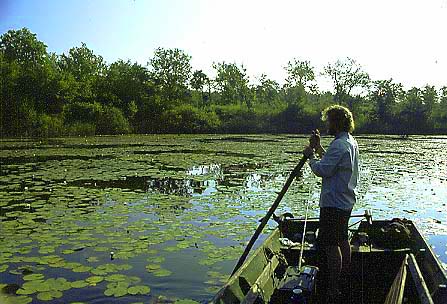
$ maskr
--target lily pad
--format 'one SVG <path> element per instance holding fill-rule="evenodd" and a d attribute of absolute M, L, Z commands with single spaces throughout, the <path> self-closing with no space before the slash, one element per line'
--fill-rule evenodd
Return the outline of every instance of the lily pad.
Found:
<path fill-rule="evenodd" d="M 6 296 L 4 299 L 6 304 L 27 304 L 32 302 L 32 298 L 27 296 Z M 3 299 L 4 298 L 0 298 L 2 301 Z"/>
<path fill-rule="evenodd" d="M 51 278 L 45 281 L 45 283 L 46 283 L 50 286 L 51 290 L 59 291 L 63 291 L 71 289 L 71 283 L 69 282 L 64 278 Z"/>
<path fill-rule="evenodd" d="M 147 259 L 147 261 L 155 264 L 161 263 L 165 261 L 165 258 L 161 256 L 156 256 L 158 257 L 151 257 Z"/>
<path fill-rule="evenodd" d="M 182 248 L 175 246 L 168 246 L 170 247 L 165 247 L 164 250 L 169 252 L 173 252 L 181 250 Z"/>
<path fill-rule="evenodd" d="M 109 251 L 109 248 L 105 247 L 97 246 L 99 247 L 96 247 L 92 250 L 99 252 L 104 252 Z"/>
<path fill-rule="evenodd" d="M 44 292 L 49 291 L 51 290 L 50 286 L 47 281 L 37 280 L 33 281 L 29 281 L 25 282 L 22 286 L 22 290 L 23 289 L 27 290 L 28 293 L 27 294 L 38 292 Z"/>
<path fill-rule="evenodd" d="M 171 275 L 172 273 L 172 272 L 166 269 L 159 269 L 157 270 L 153 272 L 152 272 L 154 276 L 161 277 L 166 277 Z"/>
<path fill-rule="evenodd" d="M 96 262 L 100 261 L 99 260 L 99 258 L 94 256 L 90 256 L 92 257 L 87 258 L 87 261 L 91 263 Z"/>
<path fill-rule="evenodd" d="M 126 260 L 135 256 L 135 253 L 128 251 L 122 251 L 117 253 L 113 256 L 115 257 L 113 258 L 120 259 Z"/>
<path fill-rule="evenodd" d="M 31 289 L 27 289 L 21 288 L 16 291 L 17 296 L 18 295 L 29 295 L 37 292 L 38 291 Z"/>
<path fill-rule="evenodd" d="M 28 274 L 30 275 L 26 275 L 22 278 L 26 281 L 41 280 L 45 277 L 44 276 L 43 274 Z"/>
<path fill-rule="evenodd" d="M 120 274 L 114 274 L 110 275 L 106 277 L 105 278 L 106 281 L 113 282 L 126 281 L 127 277 L 126 275 Z"/>
<path fill-rule="evenodd" d="M 149 293 L 150 291 L 150 287 L 142 285 L 136 285 L 138 286 L 133 286 L 128 288 L 128 293 L 132 295 L 136 295 L 139 294 L 144 295 Z"/>
<path fill-rule="evenodd" d="M 99 265 L 99 266 L 89 272 L 93 273 L 91 274 L 100 275 L 105 275 L 108 273 L 120 271 L 124 270 L 128 270 L 132 269 L 132 266 L 128 264 L 117 265 L 108 263 L 108 264 Z"/>
<path fill-rule="evenodd" d="M 103 281 L 104 279 L 104 277 L 100 276 L 92 276 L 84 280 L 87 282 L 92 286 L 94 286 L 99 283 Z"/>
<path fill-rule="evenodd" d="M 40 292 L 42 293 L 37 294 L 37 299 L 41 300 L 42 301 L 49 301 L 57 298 L 61 298 L 63 295 L 63 293 L 59 291 L 55 290 L 51 290 L 53 291 L 44 292 Z"/>
<path fill-rule="evenodd" d="M 76 267 L 72 269 L 72 271 L 78 273 L 84 272 L 88 272 L 93 269 L 91 268 L 93 267 L 87 266 L 81 265 L 81 266 Z"/>
<path fill-rule="evenodd" d="M 125 295 L 128 294 L 128 289 L 129 283 L 125 282 L 115 282 L 107 285 L 107 289 L 104 291 L 104 295 L 109 296 L 120 297 Z"/>
<path fill-rule="evenodd" d="M 146 264 L 146 269 L 147 271 L 152 272 L 161 268 L 161 265 L 157 264 L 148 264 L 147 266 Z"/>
<path fill-rule="evenodd" d="M 83 288 L 89 285 L 89 283 L 83 280 L 77 280 L 79 281 L 74 281 L 70 283 L 72 288 Z"/>

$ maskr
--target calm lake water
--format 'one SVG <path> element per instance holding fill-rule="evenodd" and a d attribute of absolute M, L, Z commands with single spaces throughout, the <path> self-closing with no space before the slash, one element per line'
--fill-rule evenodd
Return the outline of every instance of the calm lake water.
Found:
<path fill-rule="evenodd" d="M 199 303 L 206 302 L 223 285 L 258 224 L 273 202 L 291 170 L 296 165 L 307 142 L 307 135 L 149 135 L 53 139 L 49 140 L 1 140 L 0 145 L 0 287 L 2 291 L 0 302 L 13 303 Z M 363 213 L 365 209 L 371 209 L 375 218 L 405 217 L 414 221 L 422 230 L 445 266 L 447 262 L 447 137 L 410 136 L 406 139 L 389 136 L 358 136 L 361 156 L 361 183 L 359 189 L 359 201 L 353 213 Z M 290 211 L 296 216 L 303 216 L 306 202 L 311 201 L 310 216 L 318 216 L 319 181 L 306 166 L 301 177 L 293 183 L 275 214 Z M 274 223 L 265 229 L 260 241 L 273 229 Z M 325 137 L 322 142 L 327 146 L 331 139 Z"/>

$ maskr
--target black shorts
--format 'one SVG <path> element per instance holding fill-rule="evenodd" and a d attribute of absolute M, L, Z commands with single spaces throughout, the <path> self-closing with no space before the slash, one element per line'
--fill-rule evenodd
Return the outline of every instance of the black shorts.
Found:
<path fill-rule="evenodd" d="M 321 207 L 320 210 L 319 226 L 318 241 L 318 246 L 328 246 L 332 245 L 339 246 L 342 241 L 348 240 L 348 224 L 351 213 L 351 210 L 348 211 L 336 208 L 330 207 Z"/>

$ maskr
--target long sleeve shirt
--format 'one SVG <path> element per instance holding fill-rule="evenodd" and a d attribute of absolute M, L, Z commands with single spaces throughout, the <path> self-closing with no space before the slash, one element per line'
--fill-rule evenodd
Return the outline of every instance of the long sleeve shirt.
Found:
<path fill-rule="evenodd" d="M 332 142 L 321 160 L 316 160 L 312 155 L 309 161 L 310 167 L 314 174 L 322 178 L 322 187 L 320 197 L 320 207 L 333 207 L 345 210 L 352 210 L 356 200 L 356 195 L 355 191 L 359 177 L 359 167 L 358 160 L 359 154 L 357 142 L 348 132 L 340 132 Z"/>

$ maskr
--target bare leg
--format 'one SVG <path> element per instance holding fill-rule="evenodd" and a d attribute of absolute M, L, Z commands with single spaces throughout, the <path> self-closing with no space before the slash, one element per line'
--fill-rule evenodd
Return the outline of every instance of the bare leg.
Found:
<path fill-rule="evenodd" d="M 335 296 L 338 291 L 338 285 L 342 267 L 342 254 L 339 246 L 332 245 L 324 247 L 327 255 L 328 267 L 328 296 Z"/>

